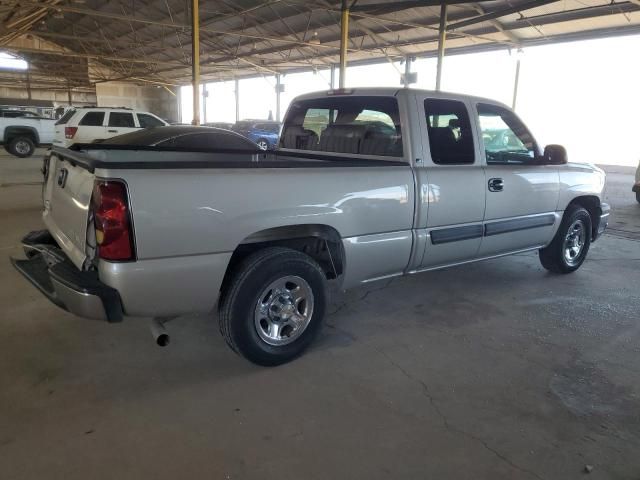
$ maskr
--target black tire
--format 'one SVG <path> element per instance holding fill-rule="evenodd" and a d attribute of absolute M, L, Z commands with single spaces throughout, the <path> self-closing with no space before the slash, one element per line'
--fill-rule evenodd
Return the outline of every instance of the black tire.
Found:
<path fill-rule="evenodd" d="M 252 254 L 241 262 L 230 277 L 228 285 L 223 290 L 219 311 L 219 320 L 220 330 L 226 342 L 232 349 L 252 362 L 264 366 L 273 366 L 288 362 L 300 355 L 311 343 L 320 330 L 326 307 L 327 293 L 327 281 L 324 273 L 318 264 L 310 257 L 300 252 L 285 248 L 275 247 L 261 250 Z M 312 307 L 307 326 L 300 330 L 299 336 L 286 345 L 272 345 L 262 338 L 267 332 L 258 333 L 260 319 L 257 313 L 258 303 L 261 297 L 266 294 L 265 300 L 273 298 L 267 289 L 274 283 L 286 277 L 303 278 L 312 293 L 311 299 Z"/>
<path fill-rule="evenodd" d="M 640 192 L 636 192 L 636 199 L 639 204 L 640 202 Z"/>
<path fill-rule="evenodd" d="M 539 254 L 540 261 L 543 267 L 549 271 L 554 273 L 565 274 L 571 273 L 579 269 L 586 257 L 590 247 L 592 232 L 592 222 L 591 217 L 588 211 L 579 205 L 572 205 L 566 210 L 559 228 L 553 240 L 547 247 L 540 249 Z M 578 223 L 584 229 L 584 233 L 580 238 L 582 242 L 578 252 L 574 252 L 575 256 L 569 259 L 570 253 L 564 254 L 568 246 L 567 241 L 576 241 L 576 235 L 572 236 L 571 240 L 568 240 L 569 230 L 576 231 Z"/>
<path fill-rule="evenodd" d="M 32 156 L 35 150 L 35 145 L 32 139 L 28 137 L 23 136 L 13 137 L 9 143 L 8 150 L 11 154 L 21 158 L 24 158 Z"/>

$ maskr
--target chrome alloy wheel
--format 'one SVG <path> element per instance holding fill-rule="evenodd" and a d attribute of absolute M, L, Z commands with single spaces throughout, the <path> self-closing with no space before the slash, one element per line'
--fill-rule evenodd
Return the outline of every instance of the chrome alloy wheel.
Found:
<path fill-rule="evenodd" d="M 262 150 L 268 150 L 269 145 L 268 145 L 267 141 L 263 140 L 259 140 L 257 143 L 258 148 Z"/>
<path fill-rule="evenodd" d="M 16 142 L 14 147 L 16 152 L 21 155 L 27 155 L 30 151 L 30 144 L 25 140 L 20 140 Z"/>
<path fill-rule="evenodd" d="M 255 308 L 254 321 L 257 332 L 261 339 L 266 343 L 273 346 L 281 346 L 289 344 L 296 340 L 308 326 L 313 315 L 314 297 L 310 286 L 303 278 L 296 276 L 285 276 L 274 281 L 265 288 L 259 297 Z"/>
<path fill-rule="evenodd" d="M 570 226 L 564 240 L 563 247 L 563 252 L 566 263 L 570 266 L 576 265 L 583 250 L 587 234 L 585 225 L 582 219 L 577 219 Z"/>

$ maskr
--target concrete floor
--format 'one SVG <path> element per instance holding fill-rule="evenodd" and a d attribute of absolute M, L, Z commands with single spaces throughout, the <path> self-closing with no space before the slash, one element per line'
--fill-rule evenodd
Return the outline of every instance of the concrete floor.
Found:
<path fill-rule="evenodd" d="M 632 169 L 611 168 L 609 200 L 616 207 L 613 229 L 595 244 L 583 269 L 571 276 L 553 276 L 544 271 L 533 253 L 399 279 L 335 297 L 322 334 L 309 353 L 291 364 L 271 369 L 253 366 L 229 351 L 219 335 L 216 319 L 203 317 L 185 318 L 170 324 L 172 346 L 161 350 L 151 341 L 146 320 L 132 320 L 116 325 L 78 319 L 52 306 L 10 267 L 7 256 L 20 254 L 19 240 L 24 233 L 39 227 L 39 185 L 7 185 L 6 171 L 19 172 L 19 183 L 34 182 L 38 160 L 27 160 L 16 168 L 14 159 L 0 157 L 0 176 L 0 297 L 0 479 L 293 479 L 569 479 L 582 477 L 585 465 L 593 466 L 590 479 L 640 479 L 640 209 L 630 191 Z"/>

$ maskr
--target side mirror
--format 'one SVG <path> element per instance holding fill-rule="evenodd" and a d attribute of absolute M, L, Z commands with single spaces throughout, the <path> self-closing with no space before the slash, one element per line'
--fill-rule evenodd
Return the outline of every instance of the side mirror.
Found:
<path fill-rule="evenodd" d="M 556 165 L 562 165 L 568 163 L 568 158 L 566 148 L 560 145 L 552 144 L 545 147 L 543 156 L 545 164 Z"/>

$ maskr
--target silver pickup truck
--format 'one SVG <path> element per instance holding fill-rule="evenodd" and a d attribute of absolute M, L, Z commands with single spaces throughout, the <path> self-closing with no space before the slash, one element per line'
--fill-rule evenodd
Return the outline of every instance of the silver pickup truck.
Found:
<path fill-rule="evenodd" d="M 274 366 L 300 355 L 318 332 L 325 312 L 328 280 L 335 280 L 344 289 L 395 276 L 405 275 L 537 249 L 544 268 L 556 273 L 572 273 L 583 264 L 591 243 L 606 229 L 609 207 L 602 201 L 606 175 L 595 166 L 567 162 L 566 150 L 554 144 L 541 150 L 528 128 L 508 107 L 489 100 L 460 95 L 405 89 L 359 89 L 322 92 L 297 97 L 286 114 L 278 150 L 271 152 L 239 148 L 189 148 L 189 141 L 127 145 L 120 141 L 53 149 L 47 165 L 43 219 L 47 230 L 28 234 L 23 241 L 28 259 L 12 261 L 18 270 L 57 305 L 79 316 L 117 322 L 128 316 L 154 318 L 159 343 L 168 340 L 159 328 L 165 319 L 195 312 L 218 312 L 220 329 L 229 346 L 255 363 Z"/>

